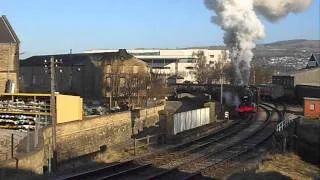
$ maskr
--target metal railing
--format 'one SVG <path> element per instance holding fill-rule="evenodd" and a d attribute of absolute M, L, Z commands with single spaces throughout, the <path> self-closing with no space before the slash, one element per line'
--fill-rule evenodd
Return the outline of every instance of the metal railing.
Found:
<path fill-rule="evenodd" d="M 134 141 L 133 149 L 134 151 L 134 155 L 136 155 L 136 152 L 138 148 L 144 147 L 148 147 L 153 144 L 158 144 L 160 140 L 162 144 L 163 143 L 164 143 L 165 134 L 163 133 L 158 133 L 160 134 L 148 135 L 145 137 L 139 138 L 135 138 Z"/>
<path fill-rule="evenodd" d="M 281 132 L 282 131 L 287 127 L 293 122 L 297 119 L 301 117 L 293 114 L 290 114 L 287 119 L 284 120 L 277 124 L 276 129 L 277 132 Z"/>

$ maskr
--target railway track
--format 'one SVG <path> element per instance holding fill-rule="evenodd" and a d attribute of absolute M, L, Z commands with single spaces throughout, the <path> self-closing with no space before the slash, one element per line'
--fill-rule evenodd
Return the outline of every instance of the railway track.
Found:
<path fill-rule="evenodd" d="M 149 155 L 141 158 L 120 163 L 110 166 L 86 172 L 68 177 L 62 179 L 192 179 L 201 175 L 201 171 L 207 168 L 236 157 L 253 149 L 268 138 L 273 130 L 270 121 L 271 113 L 268 113 L 267 120 L 262 122 L 256 122 L 255 124 L 251 124 L 254 118 L 251 118 L 246 121 L 240 121 L 227 128 L 223 128 L 215 133 L 214 134 L 202 137 L 190 142 L 182 144 L 169 150 Z M 266 110 L 266 107 L 261 107 Z"/>
<path fill-rule="evenodd" d="M 222 151 L 218 151 L 209 153 L 201 157 L 185 163 L 174 169 L 169 170 L 160 174 L 156 174 L 145 179 L 200 179 L 204 178 L 201 175 L 202 171 L 213 166 L 216 166 L 223 162 L 236 158 L 254 149 L 261 144 L 267 140 L 273 134 L 274 126 L 270 121 L 271 113 L 269 113 L 267 121 L 262 124 L 259 128 L 248 137 L 242 141 L 228 146 Z"/>
<path fill-rule="evenodd" d="M 188 178 L 191 179 L 203 179 L 200 177 L 206 176 L 206 177 L 225 178 L 226 174 L 230 174 L 238 172 L 248 168 L 244 163 L 250 162 L 252 169 L 252 161 L 250 160 L 256 159 L 254 162 L 256 163 L 262 160 L 263 154 L 270 151 L 274 146 L 272 136 L 276 125 L 276 121 L 271 121 L 266 127 L 263 131 L 257 133 L 254 139 L 250 140 L 250 144 L 243 143 L 244 147 L 249 147 L 242 152 L 235 154 L 235 156 L 228 159 L 221 163 L 216 164 L 209 167 L 197 173 L 204 176 L 194 176 L 197 178 Z M 280 115 L 286 111 L 286 105 L 280 105 L 282 106 L 281 110 L 275 108 L 269 104 L 264 105 L 272 110 L 270 117 L 274 113 L 278 114 L 278 120 L 281 121 L 283 117 Z M 279 105 L 275 106 L 279 108 Z"/>
<path fill-rule="evenodd" d="M 208 141 L 218 141 L 228 137 L 235 133 L 239 132 L 244 127 L 249 125 L 252 121 L 252 117 L 248 117 L 247 121 L 237 120 L 228 126 L 224 126 L 218 129 L 214 133 L 200 137 L 194 140 L 184 143 L 178 145 L 169 149 L 155 153 L 142 157 L 144 159 L 151 159 L 155 157 L 160 157 L 166 155 L 171 157 L 169 158 L 161 158 L 164 160 L 169 160 L 169 161 L 178 156 L 177 153 L 181 156 L 183 155 L 183 150 L 188 151 L 196 151 L 196 150 L 209 145 Z M 94 179 L 104 174 L 108 174 L 111 172 L 115 174 L 120 173 L 118 172 L 124 171 L 123 167 L 127 167 L 128 170 L 136 170 L 130 168 L 136 168 L 140 167 L 140 169 L 147 168 L 151 164 L 145 163 L 139 165 L 134 158 L 133 160 L 130 160 L 105 167 L 81 173 L 66 177 L 60 177 L 56 179 L 70 179 L 68 180 L 75 179 Z M 205 142 L 202 144 L 201 146 L 201 142 Z M 101 174 L 97 176 L 95 174 Z M 195 144 L 197 141 L 197 145 Z M 140 160 L 141 163 L 141 157 Z"/>

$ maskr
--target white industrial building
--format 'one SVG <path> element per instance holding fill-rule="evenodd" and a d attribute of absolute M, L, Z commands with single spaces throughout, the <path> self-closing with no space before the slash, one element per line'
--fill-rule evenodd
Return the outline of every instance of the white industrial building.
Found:
<path fill-rule="evenodd" d="M 163 74 L 169 77 L 169 76 L 174 75 L 178 75 L 183 77 L 185 81 L 189 81 L 194 82 L 195 80 L 194 73 L 193 73 L 196 63 L 196 58 L 195 54 L 199 52 L 199 51 L 203 51 L 205 58 L 206 56 L 207 64 L 212 65 L 220 61 L 230 62 L 230 59 L 228 57 L 228 51 L 225 49 L 218 49 L 214 50 L 210 49 L 127 49 L 127 52 L 144 61 L 148 63 L 154 73 L 158 73 Z M 88 50 L 84 52 L 86 53 L 111 52 L 117 52 L 119 49 L 98 49 L 96 50 Z M 227 59 L 223 59 L 224 56 Z"/>

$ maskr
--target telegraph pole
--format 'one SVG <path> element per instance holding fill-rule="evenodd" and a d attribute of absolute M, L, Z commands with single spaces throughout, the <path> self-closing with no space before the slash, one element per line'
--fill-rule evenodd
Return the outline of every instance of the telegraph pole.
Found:
<path fill-rule="evenodd" d="M 50 87 L 51 93 L 50 104 L 50 108 L 52 123 L 52 161 L 52 166 L 54 170 L 56 167 L 57 160 L 56 143 L 56 123 L 57 125 L 56 116 L 56 111 L 55 92 L 55 61 L 53 55 L 50 59 L 50 68 L 51 72 L 50 77 L 51 86 Z"/>
<path fill-rule="evenodd" d="M 221 68 L 220 71 L 221 78 L 220 81 L 220 107 L 221 105 L 220 109 L 222 114 L 223 110 L 223 65 L 221 65 L 220 68 Z"/>
<path fill-rule="evenodd" d="M 59 63 L 63 63 L 61 61 L 55 60 L 53 56 L 50 57 L 50 62 L 44 61 L 45 65 L 45 71 L 49 73 L 50 73 L 50 110 L 52 129 L 52 135 L 51 144 L 52 154 L 52 158 L 50 154 L 49 157 L 49 172 L 51 172 L 56 169 L 57 161 L 56 140 L 56 127 L 57 123 L 56 114 L 56 108 L 55 89 L 55 70 L 57 66 L 58 68 Z M 48 67 L 48 64 L 50 63 L 50 67 Z M 49 152 L 50 153 L 51 155 L 51 152 Z M 50 147 L 49 150 L 50 151 Z"/>

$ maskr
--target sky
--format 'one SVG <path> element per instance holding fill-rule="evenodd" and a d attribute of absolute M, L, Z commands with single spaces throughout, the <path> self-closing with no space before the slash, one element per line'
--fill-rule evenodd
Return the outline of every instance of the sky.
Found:
<path fill-rule="evenodd" d="M 223 45 L 223 31 L 217 26 L 211 23 L 210 19 L 213 13 L 206 8 L 202 0 L 91 0 L 89 1 L 81 0 L 1 0 L 0 7 L 0 15 L 6 15 L 9 20 L 21 42 L 21 58 L 43 54 L 69 53 L 70 49 L 74 52 L 81 52 L 85 50 L 92 49 L 143 48 L 177 48 L 197 46 Z M 263 17 L 260 17 L 265 25 L 266 34 L 266 38 L 257 43 L 264 43 L 282 40 L 297 39 L 301 39 L 320 40 L 320 0 L 314 0 L 309 8 L 302 13 L 290 15 L 276 23 L 267 22 Z"/>

